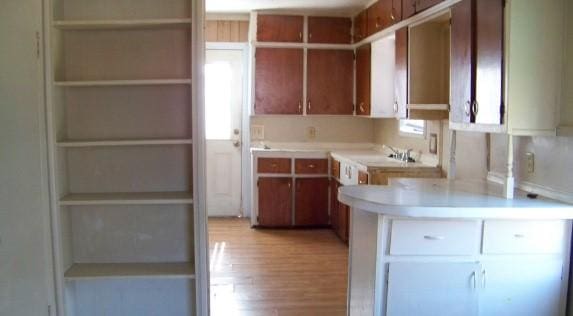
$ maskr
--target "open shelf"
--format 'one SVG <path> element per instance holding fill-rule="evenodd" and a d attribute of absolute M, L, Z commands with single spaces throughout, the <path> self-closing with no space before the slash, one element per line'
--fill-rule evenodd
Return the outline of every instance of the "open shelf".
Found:
<path fill-rule="evenodd" d="M 191 84 L 191 79 L 154 79 L 150 80 L 104 80 L 82 81 L 56 81 L 55 84 L 56 86 L 65 87 L 79 87 L 102 86 L 134 86 L 157 85 L 176 85 Z"/>
<path fill-rule="evenodd" d="M 53 27 L 64 30 L 86 30 L 109 29 L 125 29 L 148 28 L 179 27 L 190 27 L 191 23 L 191 19 L 187 18 L 182 18 L 178 19 L 148 19 L 126 20 L 71 20 L 67 21 L 61 20 L 53 22 Z"/>
<path fill-rule="evenodd" d="M 59 204 L 63 206 L 88 205 L 124 205 L 175 204 L 193 204 L 192 192 L 138 192 L 136 193 L 75 193 L 69 194 L 60 199 Z"/>
<path fill-rule="evenodd" d="M 195 278 L 193 263 L 185 262 L 183 263 L 75 263 L 66 271 L 64 276 L 66 280 L 106 279 L 144 278 L 178 278 L 191 279 Z"/>
<path fill-rule="evenodd" d="M 192 144 L 192 139 L 150 139 L 148 140 L 118 140 L 80 141 L 60 141 L 56 143 L 60 147 L 98 147 L 121 146 L 149 146 L 172 145 L 187 145 Z"/>

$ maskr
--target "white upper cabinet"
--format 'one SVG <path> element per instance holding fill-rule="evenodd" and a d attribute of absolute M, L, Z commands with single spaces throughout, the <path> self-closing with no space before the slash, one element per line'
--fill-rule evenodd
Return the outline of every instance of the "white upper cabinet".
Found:
<path fill-rule="evenodd" d="M 388 36 L 373 42 L 371 48 L 371 107 L 371 117 L 392 118 L 396 116 L 394 94 L 395 49 L 395 36 Z"/>

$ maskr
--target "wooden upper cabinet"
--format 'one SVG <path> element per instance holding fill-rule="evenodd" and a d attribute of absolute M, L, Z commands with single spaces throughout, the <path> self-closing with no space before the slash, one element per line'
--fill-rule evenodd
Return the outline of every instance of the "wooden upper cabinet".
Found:
<path fill-rule="evenodd" d="M 352 50 L 330 50 L 308 49 L 307 65 L 307 97 L 306 110 L 307 114 L 328 114 L 351 115 L 353 112 L 353 74 L 354 58 Z"/>
<path fill-rule="evenodd" d="M 379 0 L 372 4 L 367 10 L 367 26 L 368 36 L 382 30 L 389 25 L 389 21 L 390 9 L 387 4 L 391 2 L 387 0 Z"/>
<path fill-rule="evenodd" d="M 292 226 L 292 178 L 258 178 L 258 223 L 260 226 L 271 227 L 285 227 Z"/>
<path fill-rule="evenodd" d="M 369 43 L 360 47 L 356 51 L 356 115 L 370 115 L 370 88 L 371 60 L 371 48 Z"/>
<path fill-rule="evenodd" d="M 402 0 L 391 0 L 392 5 L 391 6 L 390 14 L 390 18 L 392 22 L 391 24 L 393 24 L 397 23 L 401 21 L 403 17 L 402 18 L 403 13 L 402 12 L 403 4 Z"/>
<path fill-rule="evenodd" d="M 475 30 L 475 54 L 476 58 L 475 81 L 475 100 L 471 110 L 474 123 L 481 124 L 501 124 L 503 108 L 502 101 L 503 56 L 504 10 L 504 0 L 475 0 L 476 13 Z"/>
<path fill-rule="evenodd" d="M 369 182 L 369 175 L 367 172 L 359 171 L 358 174 L 358 184 L 361 185 L 367 185 Z"/>
<path fill-rule="evenodd" d="M 451 76 L 450 101 L 450 121 L 458 123 L 467 123 L 471 122 L 471 114 L 470 110 L 473 97 L 472 87 L 475 78 L 472 63 L 472 40 L 473 36 L 472 27 L 473 22 L 472 13 L 472 0 L 465 0 L 454 5 L 451 10 L 451 49 L 450 72 Z"/>
<path fill-rule="evenodd" d="M 295 184 L 295 226 L 325 226 L 329 224 L 329 214 L 328 210 L 329 200 L 329 178 L 297 178 Z"/>
<path fill-rule="evenodd" d="M 257 48 L 255 58 L 255 99 L 254 110 L 255 114 L 302 114 L 303 82 L 303 49 L 277 48 Z"/>
<path fill-rule="evenodd" d="M 354 19 L 354 27 L 353 31 L 354 37 L 354 42 L 358 42 L 367 37 L 368 31 L 368 14 L 367 10 L 362 10 Z"/>
<path fill-rule="evenodd" d="M 451 113 L 450 118 L 453 123 L 501 124 L 503 113 L 502 87 L 503 67 L 503 0 L 465 0 L 452 7 L 451 40 L 451 85 L 450 95 Z"/>
<path fill-rule="evenodd" d="M 257 41 L 262 42 L 303 42 L 303 32 L 304 18 L 301 16 L 277 15 L 259 15 L 257 17 Z"/>
<path fill-rule="evenodd" d="M 394 111 L 399 118 L 405 118 L 408 100 L 408 27 L 404 27 L 396 31 L 395 36 L 395 70 L 394 81 L 395 96 Z"/>
<path fill-rule="evenodd" d="M 418 13 L 438 4 L 445 0 L 402 0 L 402 18 L 405 19 L 410 17 Z"/>
<path fill-rule="evenodd" d="M 336 17 L 308 17 L 308 43 L 320 43 L 343 44 L 348 44 L 352 42 L 351 32 L 352 22 L 350 18 Z"/>

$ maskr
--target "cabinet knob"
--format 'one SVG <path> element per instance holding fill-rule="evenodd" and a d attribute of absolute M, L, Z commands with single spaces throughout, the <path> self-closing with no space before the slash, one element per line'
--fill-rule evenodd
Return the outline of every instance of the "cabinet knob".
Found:
<path fill-rule="evenodd" d="M 313 168 L 315 168 L 315 165 L 314 164 L 311 164 L 307 166 L 312 169 Z"/>
<path fill-rule="evenodd" d="M 272 168 L 276 168 L 278 166 L 277 163 L 272 163 L 271 166 Z"/>
<path fill-rule="evenodd" d="M 302 101 L 299 101 L 298 105 L 298 109 L 301 114 L 302 112 Z"/>
<path fill-rule="evenodd" d="M 310 113 L 311 107 L 311 103 L 310 98 L 307 102 L 307 111 L 309 111 Z"/>
<path fill-rule="evenodd" d="M 398 113 L 398 103 L 396 100 L 393 105 L 393 109 L 395 113 Z"/>
<path fill-rule="evenodd" d="M 302 40 L 303 36 L 302 37 L 302 32 L 299 32 L 299 39 Z"/>
<path fill-rule="evenodd" d="M 424 239 L 429 240 L 444 240 L 445 238 L 444 236 L 430 235 L 426 235 L 425 234 Z"/>
<path fill-rule="evenodd" d="M 479 109 L 479 102 L 478 104 L 477 100 L 474 100 L 472 104 L 472 112 L 474 116 L 477 116 Z"/>
<path fill-rule="evenodd" d="M 391 11 L 390 18 L 393 22 L 394 21 L 396 20 L 395 15 L 395 8 L 392 8 Z"/>

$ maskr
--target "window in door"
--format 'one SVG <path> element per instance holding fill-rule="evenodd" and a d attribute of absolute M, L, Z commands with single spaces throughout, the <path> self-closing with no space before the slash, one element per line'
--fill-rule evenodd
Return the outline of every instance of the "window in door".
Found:
<path fill-rule="evenodd" d="M 206 140 L 228 140 L 232 138 L 231 123 L 231 104 L 232 99 L 230 93 L 221 93 L 221 91 L 232 91 L 232 70 L 230 62 L 219 61 L 205 64 L 205 106 L 206 128 Z"/>

